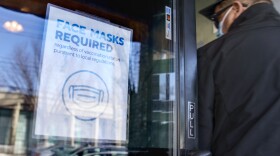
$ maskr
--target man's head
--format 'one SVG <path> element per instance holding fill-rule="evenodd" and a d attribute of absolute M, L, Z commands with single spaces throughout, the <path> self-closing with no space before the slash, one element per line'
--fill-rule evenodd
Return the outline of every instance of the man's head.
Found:
<path fill-rule="evenodd" d="M 219 0 L 214 4 L 213 4 L 206 8 L 201 10 L 200 13 L 205 16 L 209 19 L 213 21 L 214 21 L 216 27 L 219 28 L 220 32 L 223 33 L 227 33 L 229 29 L 232 24 L 246 9 L 255 4 L 260 3 L 272 3 L 272 1 L 270 0 Z"/>

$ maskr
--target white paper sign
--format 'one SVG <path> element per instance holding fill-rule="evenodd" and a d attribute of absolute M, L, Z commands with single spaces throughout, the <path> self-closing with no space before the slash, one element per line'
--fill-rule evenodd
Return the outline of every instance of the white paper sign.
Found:
<path fill-rule="evenodd" d="M 75 12 L 51 5 L 48 5 L 48 13 L 47 24 L 45 28 L 45 35 L 39 91 L 35 127 L 35 136 L 49 136 L 78 138 L 104 140 L 126 141 L 127 126 L 127 91 L 128 85 L 129 53 L 131 50 L 131 44 L 132 30 L 115 25 Z"/>

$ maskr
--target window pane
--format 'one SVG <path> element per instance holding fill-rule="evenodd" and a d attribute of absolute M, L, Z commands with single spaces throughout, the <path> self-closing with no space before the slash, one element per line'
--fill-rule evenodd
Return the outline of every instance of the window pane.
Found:
<path fill-rule="evenodd" d="M 96 0 L 36 1 L 5 0 L 0 2 L 0 47 L 1 51 L 0 56 L 0 153 L 30 155 L 68 155 L 73 154 L 82 155 L 91 154 L 126 155 L 130 154 L 141 155 L 172 155 L 174 135 L 175 131 L 175 79 L 175 54 L 173 50 L 172 17 L 172 0 L 159 1 L 139 0 L 106 0 L 100 1 Z M 56 10 L 48 10 L 48 3 L 52 4 Z M 54 21 L 51 17 L 63 17 Z M 102 107 L 106 100 L 107 107 Z M 104 32 L 100 30 L 107 30 L 111 33 Z"/>

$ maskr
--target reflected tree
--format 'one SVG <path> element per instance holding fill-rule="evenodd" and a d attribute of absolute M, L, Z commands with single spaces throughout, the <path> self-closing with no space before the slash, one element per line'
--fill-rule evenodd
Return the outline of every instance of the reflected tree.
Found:
<path fill-rule="evenodd" d="M 17 129 L 21 112 L 21 110 L 26 110 L 33 111 L 35 104 L 36 100 L 37 88 L 39 77 L 39 69 L 41 42 L 30 40 L 26 40 L 26 42 L 20 42 L 23 44 L 18 44 L 15 46 L 13 46 L 13 49 L 9 51 L 3 52 L 5 57 L 1 57 L 0 64 L 0 83 L 1 87 L 6 88 L 4 92 L 2 91 L 3 96 L 1 100 L 0 106 L 3 107 L 13 109 L 13 112 L 11 117 L 12 121 L 10 130 L 9 145 L 15 146 Z M 6 105 L 3 101 L 7 101 Z M 13 98 L 8 99 L 12 96 Z M 11 152 L 13 153 L 13 149 Z"/>
<path fill-rule="evenodd" d="M 34 41 L 28 41 L 28 42 L 15 46 L 11 53 L 9 53 L 7 58 L 1 64 L 0 68 L 2 68 L 0 73 L 1 77 L 2 84 L 1 85 L 7 88 L 13 92 L 13 90 L 19 92 L 20 96 L 23 100 L 22 104 L 22 108 L 26 110 L 33 110 L 35 105 L 39 75 L 39 67 L 40 59 L 41 43 Z"/>

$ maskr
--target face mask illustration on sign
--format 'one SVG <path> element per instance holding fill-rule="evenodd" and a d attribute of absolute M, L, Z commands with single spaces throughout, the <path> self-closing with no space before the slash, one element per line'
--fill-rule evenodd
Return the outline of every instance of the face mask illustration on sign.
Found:
<path fill-rule="evenodd" d="M 97 89 L 93 87 L 81 85 L 71 85 L 69 88 L 69 98 L 73 100 L 72 101 L 80 107 L 85 108 L 85 109 L 94 107 L 102 103 L 103 102 L 104 92 L 103 90 Z"/>

